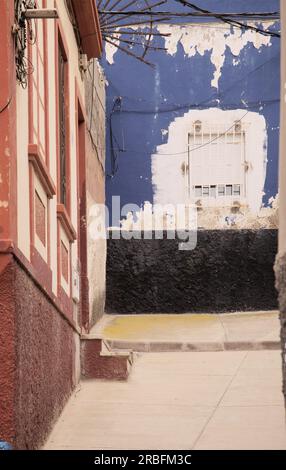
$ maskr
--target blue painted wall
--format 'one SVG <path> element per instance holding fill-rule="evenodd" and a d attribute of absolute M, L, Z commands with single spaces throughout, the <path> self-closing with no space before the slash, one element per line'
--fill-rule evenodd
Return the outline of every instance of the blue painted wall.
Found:
<path fill-rule="evenodd" d="M 122 204 L 135 203 L 140 206 L 146 201 L 153 202 L 153 193 L 151 171 L 151 155 L 156 151 L 156 147 L 166 142 L 168 136 L 163 136 L 161 130 L 166 129 L 175 118 L 181 116 L 190 109 L 203 109 L 211 107 L 218 107 L 222 109 L 247 109 L 261 113 L 266 118 L 268 137 L 268 163 L 263 204 L 267 205 L 269 198 L 277 195 L 279 117 L 280 71 L 280 38 L 271 38 L 271 47 L 262 46 L 259 51 L 250 42 L 241 51 L 238 65 L 234 66 L 232 52 L 227 48 L 218 89 L 211 86 L 214 70 L 209 51 L 203 57 L 198 54 L 191 58 L 186 56 L 180 43 L 174 57 L 164 52 L 149 52 L 146 58 L 157 66 L 155 70 L 118 51 L 114 54 L 114 64 L 109 64 L 104 56 L 102 62 L 108 83 L 107 94 L 107 203 L 110 209 L 112 195 L 120 195 Z M 279 7 L 279 0 L 196 0 L 200 7 L 215 11 L 277 11 Z M 168 6 L 164 5 L 162 10 L 167 8 L 179 11 L 187 11 L 174 1 L 169 1 Z M 142 46 L 137 46 L 132 50 L 142 54 Z M 160 84 L 156 86 L 156 74 L 160 76 Z M 271 29 L 280 30 L 277 22 Z M 111 130 L 113 138 L 113 153 L 111 149 Z M 165 40 L 160 39 L 162 47 Z"/>

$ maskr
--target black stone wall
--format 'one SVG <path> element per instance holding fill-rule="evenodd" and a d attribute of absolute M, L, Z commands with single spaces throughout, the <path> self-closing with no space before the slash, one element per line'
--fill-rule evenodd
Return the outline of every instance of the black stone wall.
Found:
<path fill-rule="evenodd" d="M 166 232 L 162 240 L 110 239 L 108 243 L 107 266 L 107 313 L 167 313 L 200 312 L 223 312 L 277 309 L 277 294 L 275 288 L 274 264 L 277 251 L 277 230 L 208 230 L 198 232 L 197 247 L 192 251 L 179 251 L 180 239 L 168 240 Z"/>

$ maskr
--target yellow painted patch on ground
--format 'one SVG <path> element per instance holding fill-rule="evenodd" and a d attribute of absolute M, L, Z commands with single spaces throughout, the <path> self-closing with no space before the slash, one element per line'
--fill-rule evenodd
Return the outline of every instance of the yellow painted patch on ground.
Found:
<path fill-rule="evenodd" d="M 161 314 L 119 315 L 105 315 L 95 327 L 92 332 L 107 340 L 132 341 L 144 342 L 145 341 L 198 342 L 212 342 L 229 340 L 234 341 L 275 340 L 279 340 L 279 327 L 278 312 L 240 312 L 231 314 Z"/>
<path fill-rule="evenodd" d="M 189 339 L 190 332 L 196 330 L 196 332 L 203 330 L 206 332 L 217 328 L 219 321 L 215 315 L 204 315 L 195 314 L 191 315 L 159 315 L 117 316 L 108 324 L 103 328 L 103 337 L 108 339 L 137 340 L 149 338 L 152 339 L 166 339 L 185 338 Z"/>

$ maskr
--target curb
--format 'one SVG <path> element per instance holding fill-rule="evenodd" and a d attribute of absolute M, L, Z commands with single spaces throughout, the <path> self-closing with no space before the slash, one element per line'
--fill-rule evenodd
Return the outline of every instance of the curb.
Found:
<path fill-rule="evenodd" d="M 230 351 L 247 351 L 270 350 L 281 350 L 281 345 L 280 341 L 236 341 L 214 342 L 198 342 L 194 343 L 166 342 L 162 342 L 158 341 L 154 342 L 136 342 L 120 340 L 111 340 L 105 339 L 106 342 L 111 350 L 130 350 L 134 352 L 148 353 L 149 352 L 207 352 Z"/>

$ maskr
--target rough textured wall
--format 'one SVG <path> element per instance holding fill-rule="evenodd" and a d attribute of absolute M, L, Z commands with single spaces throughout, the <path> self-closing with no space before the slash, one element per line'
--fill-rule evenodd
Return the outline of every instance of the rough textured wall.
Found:
<path fill-rule="evenodd" d="M 281 336 L 282 358 L 283 382 L 283 391 L 285 399 L 285 405 L 286 403 L 286 254 L 282 255 L 278 255 L 276 261 L 275 267 L 276 279 L 276 286 L 279 293 L 280 323 L 281 321 Z"/>
<path fill-rule="evenodd" d="M 14 267 L 11 255 L 0 255 L 0 319 L 1 323 L 0 334 L 0 441 L 14 442 L 15 432 L 15 377 L 16 371 L 15 366 L 16 356 L 15 333 L 15 312 L 14 293 L 11 287 L 14 283 Z"/>
<path fill-rule="evenodd" d="M 103 315 L 105 304 L 105 275 L 106 253 L 106 240 L 93 240 L 90 234 L 89 228 L 94 216 L 95 204 L 105 204 L 105 79 L 103 71 L 97 61 L 92 61 L 86 75 L 87 128 L 88 128 L 86 143 L 86 195 L 87 217 L 87 248 L 88 256 L 87 261 L 89 285 L 90 325 L 91 327 L 97 319 Z M 106 220 L 102 219 L 103 227 Z"/>
<path fill-rule="evenodd" d="M 76 383 L 75 368 L 75 356 L 76 338 L 73 330 L 25 271 L 12 258 L 9 265 L 0 279 L 1 295 L 0 309 L 1 313 L 1 334 L 5 335 L 4 348 L 1 352 L 1 380 L 0 405 L 5 406 L 1 410 L 1 433 L 0 437 L 11 442 L 19 449 L 35 449 L 43 443 L 52 426 L 62 410 Z"/>
<path fill-rule="evenodd" d="M 258 190 L 255 176 L 248 186 L 248 191 L 254 190 L 265 206 L 269 206 L 269 200 L 277 195 L 279 112 L 279 92 L 280 40 L 260 35 L 252 31 L 243 31 L 218 22 L 205 22 L 201 19 L 188 26 L 181 24 L 159 25 L 158 30 L 171 32 L 171 36 L 157 40 L 153 38 L 152 43 L 168 48 L 166 52 L 149 51 L 146 58 L 157 66 L 154 70 L 111 46 L 107 48 L 103 64 L 107 80 L 107 109 L 108 129 L 111 121 L 118 168 L 115 176 L 107 181 L 107 199 L 110 208 L 112 195 L 121 195 L 121 205 L 132 203 L 142 206 L 146 200 L 153 204 L 158 194 L 158 179 L 166 182 L 165 188 L 172 204 L 171 195 L 182 187 L 180 176 L 172 172 L 172 181 L 168 170 L 168 162 L 176 153 L 187 152 L 187 134 L 183 135 L 184 116 L 200 110 L 206 114 L 210 111 L 219 116 L 219 111 L 230 112 L 236 110 L 240 119 L 245 113 L 244 121 L 247 126 L 251 114 L 265 121 L 266 142 L 259 137 L 259 152 L 251 151 L 247 158 L 256 161 L 261 169 Z M 204 0 L 202 7 L 214 11 L 249 11 L 249 2 L 232 0 Z M 252 0 L 251 11 L 278 11 L 279 0 Z M 170 131 L 174 123 L 178 123 L 177 142 L 176 148 L 169 149 Z M 112 155 L 110 141 L 108 133 L 107 169 L 110 173 Z M 248 229 L 256 227 L 255 221 L 244 211 Z M 161 168 L 153 164 L 155 156 L 163 152 Z M 268 21 L 259 26 L 267 28 L 279 29 L 279 25 Z M 175 2 L 168 2 L 168 8 L 186 10 Z M 211 227 L 221 227 L 220 214 Z M 120 105 L 112 112 L 115 100 L 121 96 Z M 139 46 L 135 46 L 132 51 L 139 54 L 144 50 Z M 255 175 L 251 168 L 247 175 Z M 270 226 L 267 220 L 263 227 Z"/>
<path fill-rule="evenodd" d="M 179 240 L 166 240 L 166 232 L 164 240 L 109 240 L 107 262 L 107 311 L 111 313 L 126 313 L 217 312 L 277 309 L 277 301 L 273 266 L 277 250 L 277 230 L 218 230 L 216 231 L 199 231 L 197 247 L 192 251 L 178 251 Z"/>

